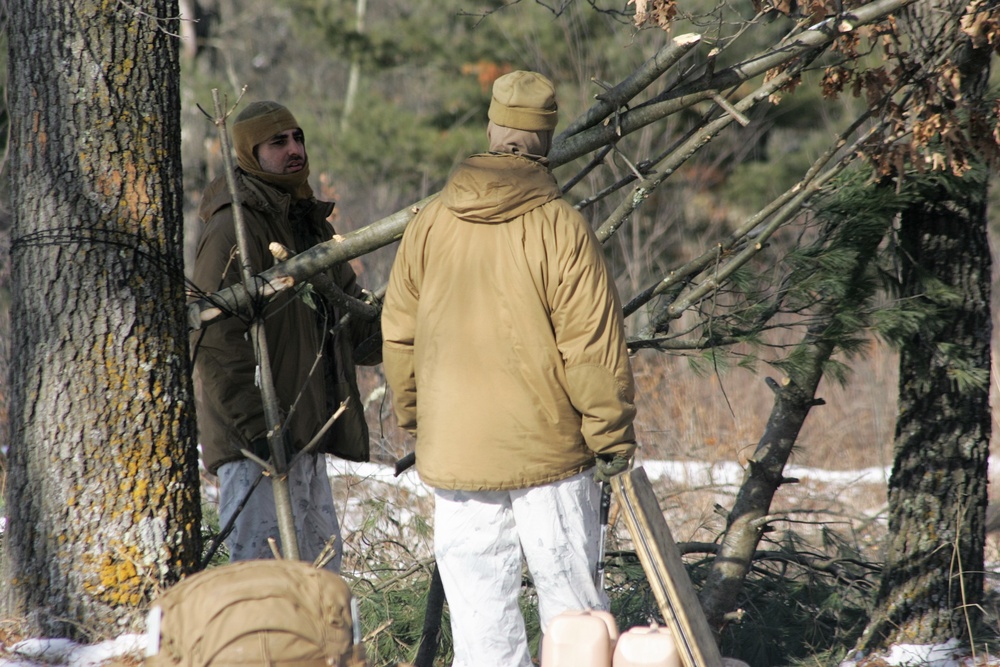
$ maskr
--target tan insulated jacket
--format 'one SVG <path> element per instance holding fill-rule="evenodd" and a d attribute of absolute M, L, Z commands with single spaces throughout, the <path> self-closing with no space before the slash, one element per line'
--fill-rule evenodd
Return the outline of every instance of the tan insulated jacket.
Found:
<path fill-rule="evenodd" d="M 526 157 L 507 154 L 474 155 L 457 168 L 439 197 L 426 206 L 407 227 L 392 270 L 382 317 L 384 368 L 400 425 L 417 435 L 416 458 L 420 477 L 436 488 L 474 490 L 526 488 L 569 477 L 593 465 L 595 454 L 633 453 L 634 386 L 625 344 L 621 304 L 595 235 L 583 217 L 562 199 L 555 179 L 546 167 Z"/>
<path fill-rule="evenodd" d="M 277 396 L 293 450 L 301 449 L 310 441 L 345 398 L 351 397 L 348 409 L 327 433 L 320 450 L 352 460 L 367 461 L 369 456 L 368 432 L 360 404 L 352 348 L 377 331 L 377 324 L 367 324 L 352 316 L 352 324 L 333 335 L 329 333 L 342 315 L 315 294 L 305 298 L 288 292 L 272 301 L 265 309 L 265 328 Z M 241 446 L 267 458 L 266 437 L 267 431 L 260 391 L 255 381 L 256 365 L 246 322 L 231 316 L 191 335 L 195 365 L 197 412 L 204 464 L 213 474 L 222 463 L 242 458 Z M 254 275 L 275 265 L 267 244 L 277 241 L 297 253 L 332 237 L 333 229 L 326 220 L 334 204 L 315 200 L 300 200 L 290 212 L 291 196 L 237 169 L 236 180 L 250 240 L 250 258 Z M 231 198 L 223 176 L 207 187 L 199 212 L 206 225 L 199 243 L 193 281 L 200 292 L 209 293 L 241 281 Z M 330 271 L 335 281 L 351 296 L 361 295 L 352 269 L 345 263 Z M 324 352 L 324 363 L 315 364 L 320 349 Z M 362 363 L 378 363 L 374 357 Z"/>

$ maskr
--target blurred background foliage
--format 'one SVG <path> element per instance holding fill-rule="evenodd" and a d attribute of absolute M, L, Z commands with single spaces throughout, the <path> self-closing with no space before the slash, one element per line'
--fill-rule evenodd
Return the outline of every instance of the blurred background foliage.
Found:
<path fill-rule="evenodd" d="M 485 130 L 492 81 L 513 69 L 532 69 L 548 75 L 557 85 L 561 118 L 557 133 L 592 104 L 604 86 L 618 83 L 674 36 L 695 31 L 703 41 L 681 65 L 632 102 L 636 105 L 669 88 L 716 49 L 719 69 L 768 48 L 790 29 L 793 18 L 773 13 L 750 24 L 753 3 L 700 0 L 682 1 L 671 31 L 633 27 L 633 7 L 621 0 L 181 0 L 182 137 L 187 267 L 191 267 L 200 227 L 196 214 L 202 190 L 221 168 L 220 143 L 211 118 L 213 88 L 237 111 L 253 100 L 272 99 L 291 107 L 306 133 L 314 189 L 320 197 L 337 201 L 334 223 L 340 233 L 362 228 L 439 190 L 452 167 L 469 154 L 487 149 Z M 776 195 L 792 186 L 842 129 L 855 119 L 864 102 L 847 95 L 831 100 L 820 95 L 821 66 L 837 55 L 831 52 L 804 73 L 802 84 L 773 105 L 758 105 L 745 128 L 734 123 L 667 180 L 605 246 L 624 301 L 670 270 L 714 245 Z M 759 436 L 773 401 L 755 376 L 739 381 L 723 373 L 725 359 L 707 354 L 690 361 L 660 354 L 635 357 L 644 456 L 706 461 L 740 461 Z M 853 574 L 848 592 L 802 574 L 800 589 L 777 586 L 788 572 L 763 568 L 747 587 L 755 622 L 730 628 L 723 639 L 727 646 L 755 647 L 755 664 L 770 664 L 851 642 L 868 590 L 865 573 Z M 878 346 L 850 388 L 823 385 L 827 406 L 811 416 L 798 440 L 796 463 L 851 469 L 889 465 L 894 415 L 896 356 Z M 632 166 L 665 152 L 701 121 L 709 102 L 625 136 L 605 159 L 566 194 L 596 226 L 617 205 L 618 195 L 602 199 L 594 196 L 632 172 Z M 367 628 L 395 627 L 374 639 L 386 656 L 406 657 L 418 635 L 427 581 L 407 579 L 404 593 L 386 584 L 366 597 Z M 0 171 L 0 449 L 8 442 L 5 389 L 10 347 L 9 174 Z M 609 573 L 616 613 L 626 625 L 651 620 L 656 614 L 635 562 L 621 552 Z M 387 463 L 403 453 L 384 399 L 384 384 L 377 369 L 364 371 L 361 379 L 376 459 Z M 377 288 L 387 280 L 395 245 L 351 261 L 363 285 Z M 776 235 L 769 241 L 779 256 L 818 236 L 815 229 L 800 228 Z M 697 517 L 694 526 L 680 525 L 679 536 L 709 540 L 718 533 L 719 517 Z M 776 642 L 774 633 L 760 631 L 767 623 L 800 629 L 810 622 L 816 631 Z M 586 157 L 556 169 L 558 181 L 568 183 L 587 163 Z M 6 30 L 0 32 L 0 87 L 6 89 Z M 7 107 L 0 101 L 0 149 L 6 154 Z M 884 505 L 884 487 L 863 490 L 872 508 Z M 691 501 L 688 508 L 712 508 L 714 502 Z M 685 513 L 671 507 L 678 524 Z"/>
<path fill-rule="evenodd" d="M 191 267 L 201 225 L 196 216 L 202 190 L 221 168 L 220 142 L 211 118 L 213 89 L 237 112 L 251 100 L 274 99 L 291 107 L 306 131 L 316 194 L 337 202 L 334 223 L 340 233 L 357 229 L 402 209 L 441 188 L 451 168 L 466 155 L 486 149 L 485 125 L 491 86 L 496 77 L 514 69 L 533 69 L 549 75 L 557 85 L 561 117 L 557 133 L 594 102 L 594 96 L 627 77 L 671 38 L 690 32 L 703 36 L 699 47 L 630 104 L 635 106 L 675 85 L 715 53 L 718 69 L 753 56 L 787 33 L 796 18 L 773 12 L 755 18 L 752 3 L 717 0 L 684 0 L 669 31 L 633 26 L 634 7 L 623 0 L 293 0 L 178 0 L 181 18 L 178 29 L 182 68 L 182 138 L 187 266 Z M 809 68 L 794 91 L 783 92 L 780 103 L 755 107 L 746 128 L 734 123 L 667 179 L 605 246 L 624 301 L 716 243 L 776 194 L 791 187 L 865 104 L 847 93 L 835 99 L 821 96 L 821 68 L 839 56 L 832 50 Z M 689 380 L 684 361 L 660 354 L 635 358 L 640 376 L 649 368 L 658 382 L 644 383 L 647 400 L 658 409 L 645 411 L 652 454 L 661 455 L 679 441 L 696 450 L 705 441 L 729 443 L 724 458 L 757 436 L 770 402 L 751 376 L 748 390 L 726 377 L 684 389 L 683 396 L 699 396 L 699 411 L 718 408 L 719 416 L 699 420 L 692 435 L 666 416 L 674 389 Z M 596 226 L 613 210 L 621 195 L 599 196 L 607 187 L 633 173 L 633 166 L 665 153 L 697 125 L 713 105 L 706 102 L 621 138 L 615 149 L 566 193 Z M 0 377 L 6 374 L 10 335 L 8 174 L 0 174 Z M 392 245 L 351 261 L 363 285 L 376 289 L 386 281 L 395 251 Z M 806 230 L 789 228 L 768 240 L 776 258 L 796 248 Z M 706 352 L 690 361 L 704 377 L 723 372 L 726 359 Z M 392 438 L 383 400 L 369 405 L 382 441 Z M 555 170 L 560 183 L 570 183 L 590 158 L 582 158 Z M 863 439 L 883 443 L 892 433 L 880 417 Z M 7 443 L 5 382 L 0 381 L 0 447 Z M 6 112 L 0 102 L 0 146 L 6 154 Z M 363 383 L 375 393 L 381 384 L 377 368 Z M 632 332 L 642 327 L 642 310 L 626 321 Z M 737 418 L 743 396 L 754 419 Z M 893 395 L 884 395 L 886 419 L 891 420 Z M 0 68 L 0 88 L 6 86 L 6 66 Z M 887 373 L 872 372 L 881 384 Z M 737 100 L 749 91 L 732 91 Z"/>
<path fill-rule="evenodd" d="M 532 69 L 548 75 L 557 85 L 561 117 L 557 133 L 590 105 L 603 88 L 621 81 L 673 36 L 696 31 L 704 40 L 688 63 L 702 62 L 709 50 L 720 49 L 718 68 L 746 58 L 772 44 L 792 23 L 783 16 L 744 29 L 753 7 L 702 0 L 685 3 L 670 33 L 657 29 L 635 29 L 631 22 L 631 7 L 609 2 L 470 2 L 463 0 L 294 0 L 279 4 L 258 0 L 187 0 L 197 38 L 183 62 L 184 164 L 191 240 L 197 236 L 195 213 L 200 189 L 218 171 L 219 159 L 214 129 L 197 105 L 210 110 L 212 88 L 218 88 L 232 104 L 246 85 L 244 101 L 273 98 L 290 106 L 306 130 L 314 180 L 322 185 L 323 194 L 338 201 L 337 225 L 343 232 L 363 226 L 439 190 L 453 166 L 468 154 L 486 149 L 485 128 L 492 81 L 514 69 Z M 778 105 L 758 109 L 748 127 L 729 130 L 682 169 L 607 247 L 625 296 L 688 254 L 686 246 L 701 247 L 794 182 L 846 121 L 841 103 L 822 99 L 817 85 L 802 85 Z M 567 193 L 577 203 L 630 173 L 630 166 L 661 153 L 695 124 L 708 105 L 669 118 L 619 141 L 618 150 Z M 392 250 L 362 259 L 370 284 L 385 282 Z M 617 202 L 614 197 L 589 205 L 583 212 L 594 221 L 601 220 Z M 656 83 L 632 104 L 640 103 L 683 77 L 684 66 L 677 75 Z M 561 183 L 568 181 L 587 161 L 583 159 L 556 170 Z"/>
<path fill-rule="evenodd" d="M 197 12 L 197 46 L 184 61 L 183 73 L 185 125 L 184 162 L 193 239 L 198 228 L 192 223 L 199 190 L 218 170 L 218 151 L 213 129 L 196 106 L 210 106 L 212 88 L 218 88 L 232 103 L 246 85 L 245 100 L 275 99 L 290 106 L 306 130 L 314 180 L 324 184 L 325 195 L 338 200 L 337 226 L 346 232 L 374 221 L 440 189 L 453 166 L 470 153 L 486 150 L 485 125 L 492 81 L 515 68 L 541 71 L 557 82 L 563 124 L 585 109 L 601 89 L 590 78 L 616 82 L 662 46 L 667 36 L 659 31 L 634 32 L 620 11 L 599 11 L 586 3 L 569 3 L 555 11 L 533 2 L 512 3 L 415 0 L 294 0 L 280 5 L 258 0 L 202 0 L 190 6 Z M 365 257 L 375 283 L 386 280 L 389 262 Z"/>

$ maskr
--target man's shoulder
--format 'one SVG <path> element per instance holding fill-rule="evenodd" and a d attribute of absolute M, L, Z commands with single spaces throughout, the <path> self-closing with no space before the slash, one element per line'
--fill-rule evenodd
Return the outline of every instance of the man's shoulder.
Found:
<path fill-rule="evenodd" d="M 232 194 L 226 178 L 222 176 L 211 183 L 206 189 L 199 211 L 199 216 L 204 224 L 202 236 L 207 239 L 215 239 L 215 243 L 235 243 L 236 236 Z M 234 182 L 242 211 L 247 224 L 247 232 L 252 236 L 256 235 L 261 221 L 274 217 L 279 209 L 262 198 L 262 192 L 252 186 L 249 180 L 237 177 Z"/>
<path fill-rule="evenodd" d="M 583 229 L 592 229 L 590 224 L 582 213 L 570 202 L 565 199 L 560 192 L 559 196 L 554 197 L 540 206 L 537 210 L 539 214 L 557 221 L 562 225 L 566 225 Z"/>
<path fill-rule="evenodd" d="M 407 225 L 406 231 L 431 224 L 434 221 L 443 213 L 448 213 L 448 208 L 444 204 L 440 195 L 427 202 L 417 211 L 412 219 Z"/>
<path fill-rule="evenodd" d="M 280 208 L 281 191 L 249 175 L 237 168 L 233 174 L 233 182 L 241 207 L 247 210 L 267 214 L 279 212 Z M 203 222 L 209 222 L 213 216 L 221 212 L 229 216 L 233 201 L 233 197 L 228 180 L 224 174 L 215 179 L 205 188 L 199 208 L 199 216 Z"/>
<path fill-rule="evenodd" d="M 231 204 L 232 198 L 226 177 L 222 175 L 217 177 L 206 186 L 202 193 L 201 200 L 199 207 L 199 218 L 206 223 L 217 213 Z"/>

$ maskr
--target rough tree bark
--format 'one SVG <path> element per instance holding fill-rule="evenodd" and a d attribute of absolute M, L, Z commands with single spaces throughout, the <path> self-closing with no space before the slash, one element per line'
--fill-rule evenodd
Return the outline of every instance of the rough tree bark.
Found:
<path fill-rule="evenodd" d="M 87 637 L 92 630 L 120 631 L 160 588 L 195 568 L 200 550 L 200 512 L 195 425 L 191 397 L 183 286 L 177 1 L 13 0 L 9 8 L 12 200 L 15 208 L 12 249 L 13 301 L 12 435 L 7 486 L 8 529 L 4 540 L 14 612 L 26 616 L 30 630 L 49 636 Z"/>
<path fill-rule="evenodd" d="M 970 387 L 960 384 L 961 367 L 989 370 L 991 331 L 990 302 L 991 257 L 987 241 L 985 184 L 970 183 L 962 201 L 951 201 L 944 189 L 929 193 L 924 203 L 903 213 L 901 230 L 903 298 L 925 300 L 936 314 L 904 343 L 900 357 L 899 393 L 893 468 L 889 484 L 889 534 L 884 571 L 876 609 L 865 633 L 864 648 L 879 648 L 898 642 L 926 644 L 970 636 L 965 615 L 974 623 L 978 617 L 984 582 L 985 510 L 987 502 L 987 466 L 991 428 L 987 380 Z M 955 291 L 952 298 L 936 298 L 935 280 Z"/>
<path fill-rule="evenodd" d="M 987 178 L 973 170 L 956 186 L 954 177 L 944 176 L 928 187 L 918 203 L 902 213 L 900 231 L 901 297 L 923 304 L 932 315 L 901 342 L 898 411 L 895 434 L 893 471 L 888 485 L 889 531 L 884 572 L 875 610 L 861 641 L 862 648 L 882 648 L 897 642 L 930 644 L 956 637 L 976 640 L 984 585 L 985 510 L 987 503 L 987 466 L 991 433 L 989 378 L 992 323 L 990 310 L 991 254 L 987 238 Z M 906 20 L 949 47 L 945 52 L 958 71 L 961 92 L 956 101 L 974 116 L 984 106 L 992 54 L 990 45 L 961 30 L 959 18 L 968 5 L 956 0 L 938 0 L 915 6 Z M 996 0 L 979 5 L 979 12 L 996 11 Z M 975 148 L 975 128 L 964 127 Z"/>

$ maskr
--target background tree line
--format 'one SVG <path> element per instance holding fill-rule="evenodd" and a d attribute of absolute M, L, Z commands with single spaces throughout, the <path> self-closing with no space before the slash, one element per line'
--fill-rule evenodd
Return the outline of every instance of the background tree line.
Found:
<path fill-rule="evenodd" d="M 120 314 L 101 330 L 109 345 L 79 347 L 65 333 L 94 330 L 89 307 L 52 312 L 69 288 L 99 295 L 93 304 L 121 304 L 146 289 L 179 303 L 180 260 L 196 238 L 199 189 L 220 169 L 214 129 L 198 106 L 206 107 L 213 87 L 227 92 L 233 102 L 245 84 L 249 99 L 279 99 L 295 110 L 308 139 L 315 180 L 323 195 L 339 201 L 335 223 L 343 234 L 383 220 L 439 189 L 453 163 L 484 146 L 483 121 L 494 77 L 510 69 L 540 69 L 558 82 L 562 119 L 558 177 L 607 240 L 606 248 L 629 313 L 629 333 L 644 358 L 684 352 L 711 371 L 765 362 L 782 374 L 773 384 L 775 403 L 716 547 L 719 557 L 703 587 L 703 605 L 718 626 L 736 604 L 782 473 L 822 378 L 864 362 L 861 354 L 872 330 L 901 347 L 896 459 L 889 493 L 892 532 L 910 542 L 886 545 L 886 570 L 868 630 L 861 643 L 953 637 L 982 593 L 986 463 L 991 429 L 988 399 L 991 320 L 987 173 L 995 158 L 995 94 L 988 77 L 996 43 L 996 3 L 893 2 L 878 6 L 637 3 L 636 8 L 567 1 L 561 4 L 295 1 L 276 6 L 253 0 L 118 3 L 110 9 L 84 3 L 12 3 L 9 21 L 11 116 L 17 120 L 6 175 L 12 180 L 14 340 L 11 481 L 6 488 L 12 526 L 6 542 L 22 550 L 20 601 L 68 616 L 102 614 L 126 619 L 153 591 L 148 581 L 166 585 L 192 567 L 190 532 L 170 527 L 196 515 L 188 487 L 193 483 L 192 432 L 189 417 L 163 408 L 160 427 L 140 405 L 133 418 L 93 436 L 91 424 L 42 423 L 36 416 L 62 411 L 71 383 L 46 397 L 51 365 L 81 358 L 133 364 L 134 378 L 97 374 L 109 395 L 133 394 L 164 361 L 178 398 L 189 390 L 178 372 L 179 314 L 145 312 L 130 306 L 143 331 L 163 317 L 160 352 L 131 349 L 135 327 Z M 52 514 L 80 527 L 69 543 L 88 543 L 94 516 L 108 509 L 73 492 L 95 481 L 81 460 L 105 450 L 112 452 L 107 476 L 100 483 L 120 483 L 120 472 L 142 470 L 142 461 L 161 461 L 135 488 L 119 488 L 137 504 L 111 509 L 108 542 L 73 554 L 50 547 Z M 617 102 L 599 120 L 566 132 L 564 123 L 581 116 L 675 37 L 693 32 L 701 39 L 648 88 Z M 393 245 L 381 241 L 352 258 L 365 285 L 378 286 L 386 279 Z M 165 174 L 136 193 L 138 137 L 159 136 L 166 144 L 143 159 L 141 174 Z M 956 557 L 965 567 L 968 598 L 959 605 L 948 566 Z M 137 47 L 127 26 L 161 58 L 137 62 L 120 57 Z M 56 573 L 69 556 L 96 565 L 80 577 Z M 58 507 L 19 503 L 49 486 Z M 152 517 L 164 516 L 169 539 L 148 539 Z M 89 65 L 104 74 L 96 90 L 81 70 Z M 100 178 L 125 146 L 126 164 L 111 167 L 116 179 Z M 164 112 L 161 119 L 136 119 L 130 108 Z M 89 418 L 129 403 L 87 406 Z M 68 361 L 50 352 L 60 330 Z M 165 276 L 162 288 L 135 279 L 157 273 Z M 81 142 L 90 142 L 92 165 L 77 156 Z M 169 167 L 183 157 L 183 188 Z M 827 17 L 830 34 L 805 29 Z M 153 431 L 172 435 L 136 448 Z M 62 79 L 50 75 L 78 55 Z M 137 89 L 143 67 L 157 74 Z"/>

